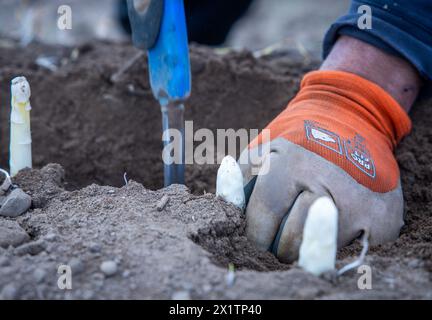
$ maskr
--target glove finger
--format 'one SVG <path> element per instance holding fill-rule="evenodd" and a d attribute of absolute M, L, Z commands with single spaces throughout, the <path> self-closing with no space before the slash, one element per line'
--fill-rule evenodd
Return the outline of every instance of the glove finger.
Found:
<path fill-rule="evenodd" d="M 246 233 L 248 238 L 261 250 L 269 250 L 279 229 L 281 222 L 291 206 L 292 203 L 297 196 L 296 187 L 293 181 L 289 178 L 286 158 L 276 151 L 269 154 L 264 161 L 262 171 L 267 170 L 257 176 L 255 185 L 246 209 Z"/>
<path fill-rule="evenodd" d="M 310 207 L 314 202 L 317 199 L 322 196 L 309 191 L 302 191 L 295 200 L 290 210 L 281 223 L 279 230 L 272 247 L 272 252 L 277 256 L 279 260 L 286 263 L 290 263 L 297 260 L 302 239 L 304 225 Z"/>

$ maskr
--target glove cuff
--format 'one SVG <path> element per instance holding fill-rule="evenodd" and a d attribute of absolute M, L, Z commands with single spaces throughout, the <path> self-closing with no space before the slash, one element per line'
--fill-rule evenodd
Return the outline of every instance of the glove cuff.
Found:
<path fill-rule="evenodd" d="M 406 112 L 393 97 L 378 85 L 357 75 L 351 73 L 340 71 L 314 71 L 305 75 L 301 84 L 301 89 L 298 95 L 290 104 L 297 102 L 304 97 L 309 96 L 309 92 L 323 90 L 356 102 L 362 108 L 356 108 L 356 110 L 352 110 L 357 116 L 362 118 L 387 137 L 391 142 L 393 150 L 402 139 L 411 131 L 412 125 L 411 121 Z"/>
<path fill-rule="evenodd" d="M 270 142 L 278 138 L 283 138 L 319 155 L 344 170 L 358 182 L 373 191 L 383 193 L 393 190 L 399 186 L 399 170 L 393 151 L 402 138 L 411 131 L 411 122 L 407 114 L 395 100 L 384 90 L 377 85 L 369 81 L 351 73 L 337 71 L 316 71 L 308 74 L 303 79 L 300 91 L 283 112 L 267 126 Z M 250 144 L 251 148 L 265 142 L 266 138 L 262 134 Z"/>

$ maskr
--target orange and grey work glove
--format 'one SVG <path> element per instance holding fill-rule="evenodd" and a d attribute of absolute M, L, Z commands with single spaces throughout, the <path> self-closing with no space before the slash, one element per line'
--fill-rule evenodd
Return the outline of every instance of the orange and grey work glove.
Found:
<path fill-rule="evenodd" d="M 411 129 L 410 119 L 402 108 L 390 95 L 377 85 L 354 74 L 337 71 L 316 71 L 308 74 L 303 79 L 300 91 L 287 107 L 266 129 L 270 130 L 270 142 L 264 142 L 262 132 L 241 155 L 239 162 L 243 174 L 247 204 L 246 213 L 247 225 L 246 230 L 248 238 L 263 250 L 271 250 L 281 261 L 291 262 L 297 259 L 308 209 L 317 198 L 327 196 L 333 199 L 339 212 L 338 231 L 338 246 L 343 247 L 367 231 L 371 245 L 396 240 L 403 225 L 403 197 L 401 189 L 399 168 L 393 153 L 398 143 Z M 265 172 L 257 174 L 258 170 L 252 170 L 252 151 L 269 147 L 269 151 L 261 164 Z"/>

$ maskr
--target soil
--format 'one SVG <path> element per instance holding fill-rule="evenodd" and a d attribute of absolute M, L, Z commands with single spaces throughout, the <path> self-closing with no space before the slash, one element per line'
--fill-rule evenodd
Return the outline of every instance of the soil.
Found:
<path fill-rule="evenodd" d="M 132 46 L 101 42 L 70 48 L 33 44 L 24 51 L 5 38 L 0 42 L 0 167 L 7 168 L 8 151 L 9 83 L 14 76 L 25 75 L 32 87 L 32 126 L 34 169 L 21 171 L 14 181 L 33 197 L 33 205 L 31 211 L 16 219 L 0 218 L 0 230 L 11 233 L 10 244 L 1 236 L 0 259 L 0 297 L 26 299 L 127 299 L 168 299 L 179 296 L 197 299 L 374 299 L 406 299 L 413 298 L 432 299 L 432 193 L 429 189 L 432 173 L 429 159 L 432 155 L 432 99 L 421 99 L 412 112 L 414 131 L 402 143 L 397 152 L 401 169 L 406 205 L 406 225 L 396 243 L 371 248 L 366 261 L 373 271 L 373 290 L 359 290 L 357 284 L 359 275 L 352 271 L 335 281 L 310 275 L 294 265 L 283 265 L 271 254 L 257 251 L 244 236 L 245 221 L 241 211 L 213 196 L 217 168 L 213 166 L 187 166 L 186 185 L 162 189 L 161 135 L 160 112 L 149 87 L 145 57 L 141 58 L 114 83 L 110 80 L 112 75 L 138 53 Z M 275 52 L 257 59 L 250 52 L 231 52 L 191 46 L 193 82 L 192 97 L 187 101 L 186 118 L 194 121 L 194 129 L 262 128 L 281 111 L 296 92 L 302 75 L 318 65 L 288 52 Z M 58 289 L 58 265 L 71 265 L 73 277 L 73 290 Z M 359 253 L 360 245 L 354 244 L 339 251 L 338 267 L 351 262 Z M 36 65 L 36 58 L 41 54 L 56 57 L 58 70 L 53 72 Z M 229 262 L 235 264 L 236 274 L 234 285 L 226 282 Z M 106 261 L 114 262 L 117 268 L 111 275 L 99 267 Z M 157 204 L 165 194 L 170 200 L 162 211 L 157 210 Z M 124 172 L 130 180 L 125 185 Z"/>

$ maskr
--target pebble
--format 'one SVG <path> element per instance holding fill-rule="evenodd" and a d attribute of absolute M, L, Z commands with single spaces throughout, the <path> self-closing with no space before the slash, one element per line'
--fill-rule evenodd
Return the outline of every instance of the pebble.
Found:
<path fill-rule="evenodd" d="M 137 285 L 135 283 L 131 283 L 133 284 L 130 284 L 129 288 L 131 288 L 129 289 L 133 291 L 137 289 Z"/>
<path fill-rule="evenodd" d="M 0 219 L 0 247 L 7 248 L 10 246 L 16 247 L 30 240 L 30 237 L 20 225 L 15 221 Z"/>
<path fill-rule="evenodd" d="M 83 299 L 85 300 L 89 300 L 94 298 L 94 292 L 90 290 L 85 290 L 82 294 Z"/>
<path fill-rule="evenodd" d="M 0 297 L 3 299 L 8 300 L 12 300 L 17 298 L 18 296 L 18 291 L 16 287 L 12 284 L 9 284 L 4 287 L 3 288 L 0 294 Z"/>
<path fill-rule="evenodd" d="M 102 288 L 104 284 L 104 282 L 105 276 L 101 273 L 97 272 L 92 275 L 92 286 L 95 288 Z"/>
<path fill-rule="evenodd" d="M 212 286 L 209 284 L 205 284 L 202 289 L 203 289 L 204 294 L 205 293 L 210 293 L 208 292 L 212 291 Z"/>
<path fill-rule="evenodd" d="M 70 267 L 73 275 L 76 275 L 81 273 L 84 272 L 85 269 L 84 264 L 80 259 L 76 258 L 72 258 L 68 263 L 68 264 Z"/>
<path fill-rule="evenodd" d="M 46 240 L 52 242 L 50 241 L 55 241 L 57 238 L 57 234 L 53 233 L 49 233 L 43 238 Z"/>
<path fill-rule="evenodd" d="M 191 300 L 191 297 L 189 291 L 176 291 L 172 296 L 172 300 Z"/>
<path fill-rule="evenodd" d="M 204 62 L 197 59 L 193 59 L 191 62 L 191 70 L 192 74 L 197 75 L 203 72 L 204 72 L 205 68 L 206 68 L 206 64 Z"/>
<path fill-rule="evenodd" d="M 195 286 L 191 283 L 187 282 L 185 283 L 184 283 L 182 287 L 183 287 L 184 291 L 191 291 L 194 287 Z"/>
<path fill-rule="evenodd" d="M 11 186 L 11 180 L 9 179 L 5 179 L 3 183 L 0 187 L 0 195 L 5 195 L 9 190 Z"/>
<path fill-rule="evenodd" d="M 28 254 L 32 255 L 36 255 L 40 253 L 46 249 L 46 244 L 44 240 L 37 240 L 37 241 L 26 243 L 15 249 L 15 254 L 19 256 L 22 256 Z"/>
<path fill-rule="evenodd" d="M 118 270 L 117 263 L 113 261 L 105 261 L 101 263 L 100 268 L 100 269 L 106 277 L 110 277 L 115 275 L 116 274 Z"/>
<path fill-rule="evenodd" d="M 91 244 L 90 242 L 89 248 L 90 252 L 95 253 L 100 253 L 102 249 L 102 247 L 99 243 L 93 242 Z"/>
<path fill-rule="evenodd" d="M 421 260 L 417 259 L 414 259 L 410 261 L 409 260 L 408 267 L 412 268 L 416 269 L 414 268 L 419 268 L 423 266 L 423 264 Z"/>
<path fill-rule="evenodd" d="M 10 261 L 4 256 L 1 256 L 0 259 L 0 267 L 5 267 L 10 265 Z"/>
<path fill-rule="evenodd" d="M 37 283 L 42 283 L 45 279 L 47 273 L 44 269 L 38 268 L 36 269 L 35 269 L 33 273 L 33 277 Z"/>
<path fill-rule="evenodd" d="M 313 287 L 309 288 L 305 288 L 299 288 L 296 293 L 296 299 L 305 300 L 309 300 L 314 299 L 319 296 L 320 292 L 321 294 L 321 289 Z"/>
<path fill-rule="evenodd" d="M 11 217 L 16 217 L 21 215 L 29 209 L 31 205 L 31 197 L 27 194 L 20 188 L 16 188 L 7 196 L 5 200 L 0 209 L 0 216 Z"/>
<path fill-rule="evenodd" d="M 166 206 L 168 203 L 170 199 L 167 195 L 164 195 L 159 201 L 156 206 L 157 210 L 159 211 L 163 211 Z"/>

